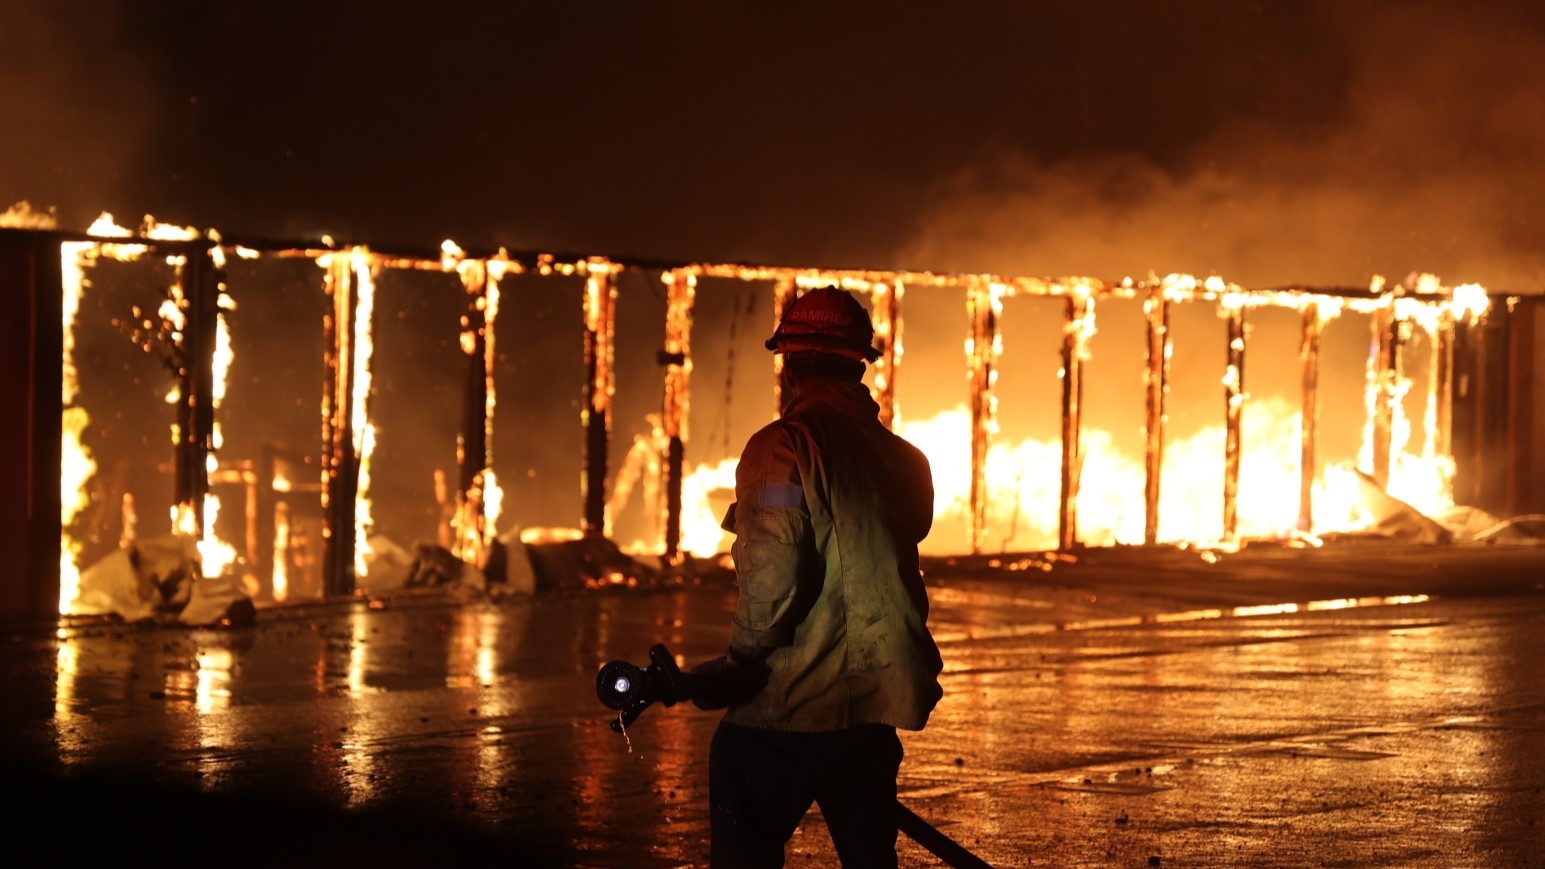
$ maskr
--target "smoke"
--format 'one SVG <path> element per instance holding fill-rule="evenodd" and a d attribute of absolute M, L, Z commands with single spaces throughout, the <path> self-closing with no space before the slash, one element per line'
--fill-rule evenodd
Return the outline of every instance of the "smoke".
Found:
<path fill-rule="evenodd" d="M 153 124 L 149 85 L 139 58 L 125 49 L 121 37 L 126 6 L 113 3 L 62 4 L 7 3 L 0 7 L 0 115 L 7 131 L 0 138 L 0 209 L 25 201 L 37 212 L 57 211 L 59 225 L 84 228 L 124 190 L 124 184 Z M 119 222 L 136 222 L 137 214 Z"/>
<path fill-rule="evenodd" d="M 1300 118 L 1290 124 L 1247 109 L 1186 144 L 1178 158 L 1144 149 L 1145 129 L 1131 129 L 1131 147 L 1093 157 L 1048 160 L 1022 149 L 1004 148 L 940 184 L 919 230 L 904 247 L 904 260 L 943 270 L 1043 276 L 1087 275 L 1108 280 L 1174 272 L 1217 274 L 1244 286 L 1365 286 L 1375 273 L 1398 281 L 1411 272 L 1433 272 L 1449 284 L 1480 282 L 1495 293 L 1545 291 L 1545 259 L 1537 242 L 1545 191 L 1539 160 L 1545 141 L 1545 32 L 1539 13 L 1485 5 L 1329 4 L 1317 6 L 1316 24 L 1342 55 L 1322 58 L 1324 64 L 1345 64 L 1346 74 L 1316 123 Z M 1261 89 L 1290 92 L 1308 78 L 1302 69 L 1266 69 Z"/>

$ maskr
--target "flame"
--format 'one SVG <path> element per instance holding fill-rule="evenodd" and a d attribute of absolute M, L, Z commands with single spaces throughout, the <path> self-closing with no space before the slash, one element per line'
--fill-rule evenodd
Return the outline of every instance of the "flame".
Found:
<path fill-rule="evenodd" d="M 497 520 L 501 514 L 504 493 L 497 481 L 495 473 L 490 469 L 483 472 L 483 497 L 485 518 L 490 535 L 494 531 Z"/>
<path fill-rule="evenodd" d="M 1237 507 L 1239 536 L 1256 539 L 1295 539 L 1298 501 L 1280 494 L 1298 491 L 1300 422 L 1296 407 L 1278 399 L 1246 403 L 1241 426 L 1244 436 Z M 1021 551 L 1056 549 L 1060 491 L 1061 443 L 1032 439 L 991 445 L 986 461 L 989 532 L 999 547 Z M 1217 425 L 1171 443 L 1165 451 L 1159 507 L 1159 541 L 1204 546 L 1222 546 L 1223 426 Z M 1115 448 L 1112 433 L 1101 428 L 1084 431 L 1085 463 L 1078 497 L 1079 541 L 1090 546 L 1139 545 L 1145 537 L 1144 462 Z M 905 423 L 897 431 L 930 457 L 935 487 L 935 531 L 923 550 L 954 553 L 970 535 L 970 455 L 960 445 L 969 441 L 972 423 L 969 410 L 962 404 L 929 418 Z M 734 488 L 735 458 L 698 466 L 683 482 L 683 549 L 701 556 L 724 551 L 728 539 L 709 505 L 709 492 Z M 1314 534 L 1370 529 L 1375 519 L 1363 504 L 1359 477 L 1349 464 L 1323 466 L 1313 484 Z M 1391 494 L 1416 506 L 1417 502 L 1401 495 L 1403 481 L 1431 479 L 1431 464 L 1404 453 L 1397 471 L 1392 471 Z"/>
<path fill-rule="evenodd" d="M 521 530 L 519 536 L 522 543 L 529 545 L 535 545 L 577 541 L 584 539 L 585 533 L 583 529 L 575 528 L 556 528 L 528 527 Z"/>
<path fill-rule="evenodd" d="M 728 535 L 719 527 L 723 515 L 715 515 L 710 495 L 714 493 L 728 493 L 726 497 L 721 497 L 726 506 L 734 500 L 735 476 L 738 458 L 728 458 L 716 464 L 700 464 L 684 477 L 682 482 L 681 551 L 695 555 L 706 556 L 724 551 Z"/>
<path fill-rule="evenodd" d="M 1374 521 L 1361 499 L 1377 436 L 1387 437 L 1387 493 L 1431 514 L 1452 505 L 1453 461 L 1437 431 L 1434 388 L 1429 382 L 1421 445 L 1412 445 L 1414 428 L 1405 407 L 1414 385 L 1398 365 L 1380 367 L 1370 360 L 1365 401 L 1368 422 L 1356 466 L 1326 464 L 1312 483 L 1314 515 L 1311 529 L 1297 529 L 1296 502 L 1277 493 L 1298 489 L 1302 420 L 1290 402 L 1257 400 L 1244 389 L 1243 372 L 1230 363 L 1222 379 L 1233 410 L 1243 412 L 1237 431 L 1216 426 L 1167 444 L 1161 471 L 1159 539 L 1214 544 L 1221 536 L 1224 442 L 1244 434 L 1236 508 L 1240 537 L 1284 537 L 1366 528 Z M 922 448 L 934 464 L 936 528 L 961 527 L 966 541 L 984 515 L 999 547 L 1056 549 L 1063 449 L 1059 441 L 999 441 L 996 386 L 1003 336 L 996 328 L 1004 297 L 1024 292 L 1067 297 L 1080 305 L 1064 326 L 1071 359 L 1086 361 L 1095 335 L 1094 302 L 1118 288 L 1086 278 L 1049 282 L 979 276 L 984 324 L 965 341 L 965 355 L 978 366 L 980 407 L 960 406 L 918 422 L 892 418 L 897 430 Z M 1446 302 L 1432 299 L 1445 290 L 1436 275 L 1419 274 L 1388 290 L 1381 275 L 1370 281 L 1370 297 L 1343 298 L 1307 292 L 1248 292 L 1219 278 L 1173 274 L 1138 285 L 1128 277 L 1119 290 L 1160 293 L 1165 300 L 1216 299 L 1221 314 L 1267 303 L 1314 311 L 1322 323 L 1346 310 L 1392 317 L 1402 329 L 1421 327 L 1434 340 L 1456 321 L 1476 322 L 1491 304 L 1483 287 L 1469 283 L 1450 290 Z M 79 438 L 90 422 L 83 409 L 71 407 L 76 390 L 73 331 L 85 266 L 99 257 L 134 259 L 149 250 L 104 212 L 89 230 L 93 240 L 62 245 L 65 284 L 62 496 L 61 611 L 76 595 L 78 544 L 68 539 L 68 526 L 85 506 L 84 486 L 96 467 Z M 1145 532 L 1145 463 L 1116 449 L 1111 432 L 1082 428 L 1076 440 L 1078 543 L 1095 546 L 1142 543 Z M 352 445 L 358 459 L 353 550 L 356 576 L 365 576 L 371 527 L 370 472 L 377 432 L 369 417 L 374 289 L 372 270 L 380 263 L 363 247 L 348 250 L 357 287 L 350 360 Z M 727 537 L 719 527 L 724 507 L 733 499 L 736 459 L 695 466 L 683 481 L 681 549 L 699 555 L 722 552 Z M 805 288 L 836 283 L 845 289 L 899 299 L 906 282 L 959 285 L 948 276 L 830 273 L 705 264 L 680 271 L 690 283 L 700 274 L 749 280 L 775 279 Z M 564 263 L 545 253 L 535 260 L 538 274 L 586 275 L 588 328 L 609 330 L 600 296 L 617 292 L 610 278 L 624 267 L 601 258 Z M 494 359 L 492 326 L 499 302 L 497 279 L 512 267 L 503 251 L 493 260 L 471 260 L 449 239 L 441 245 L 440 267 L 462 273 L 485 268 L 487 294 L 476 303 L 485 310 L 487 358 Z M 174 507 L 173 524 L 180 533 L 198 533 L 206 576 L 229 565 L 236 551 L 213 535 L 219 500 L 207 495 L 200 530 L 188 505 Z M 232 356 L 224 310 L 220 311 L 214 364 L 214 405 L 222 402 Z M 500 513 L 503 494 L 491 469 L 484 469 L 476 494 L 489 536 Z M 196 229 L 159 223 L 147 214 L 139 231 L 141 239 L 191 241 L 201 237 Z M 186 326 L 180 281 L 159 313 L 176 338 Z M 610 354 L 598 363 L 593 393 L 609 413 L 613 387 Z M 899 362 L 901 321 L 876 324 Z M 19 204 L 0 216 L 0 226 L 41 219 Z M 213 473 L 223 436 L 215 422 L 208 470 Z M 276 526 L 276 550 L 288 546 L 288 518 Z M 284 599 L 283 563 L 275 565 L 275 596 Z M 226 254 L 216 233 L 208 233 L 217 265 Z M 486 415 L 491 430 L 495 393 L 488 377 Z M 1387 414 L 1388 432 L 1377 431 L 1373 422 L 1378 413 Z M 888 372 L 876 372 L 876 389 L 889 389 Z M 527 529 L 534 534 L 563 535 L 569 529 Z M 1244 352 L 1245 337 L 1234 337 L 1231 351 Z M 284 492 L 289 484 L 276 476 L 272 488 Z M 254 250 L 232 248 L 241 256 L 258 256 Z M 221 309 L 235 308 L 222 292 Z"/>
<path fill-rule="evenodd" d="M 24 200 L 16 203 L 0 213 L 0 228 L 45 229 L 56 229 L 58 224 L 56 209 L 50 208 L 47 212 L 35 210 L 29 201 Z"/>
<path fill-rule="evenodd" d="M 196 240 L 203 234 L 196 228 L 160 223 L 152 215 L 146 215 L 142 223 L 141 234 L 148 238 L 159 240 Z"/>
<path fill-rule="evenodd" d="M 1240 406 L 1241 457 L 1236 501 L 1238 538 L 1318 541 L 1318 534 L 1367 531 L 1377 520 L 1363 498 L 1366 484 L 1357 471 L 1370 468 L 1379 383 L 1371 376 L 1364 403 L 1368 418 L 1356 463 L 1325 463 L 1311 482 L 1312 528 L 1299 531 L 1297 498 L 1283 498 L 1281 493 L 1298 491 L 1301 477 L 1302 419 L 1295 401 L 1251 395 L 1241 387 L 1238 370 L 1229 365 L 1223 384 Z M 1028 439 L 1017 443 L 992 441 L 985 459 L 987 522 L 998 546 L 1026 551 L 1057 548 L 1061 443 Z M 1223 547 L 1224 425 L 1215 425 L 1166 445 L 1161 472 L 1158 539 L 1164 542 Z M 1110 431 L 1086 428 L 1082 434 L 1084 457 L 1076 507 L 1079 542 L 1092 547 L 1143 543 L 1145 509 L 1143 459 L 1120 452 Z M 970 539 L 972 523 L 970 499 L 972 414 L 964 403 L 927 419 L 898 422 L 895 429 L 931 458 L 935 490 L 935 530 L 923 548 L 948 554 Z M 1171 275 L 1160 281 L 1164 293 L 1181 297 L 1201 286 L 1217 295 L 1221 311 L 1261 304 L 1280 304 L 1302 309 L 1312 302 L 1322 323 L 1348 309 L 1371 314 L 1386 306 L 1436 340 L 1445 322 L 1478 317 L 1490 305 L 1483 288 L 1472 284 L 1456 289 L 1446 301 L 1387 295 L 1371 300 L 1282 293 L 1252 297 L 1215 278 L 1202 283 L 1187 275 Z M 1436 417 L 1437 387 L 1430 384 L 1425 399 L 1423 441 L 1413 445 L 1405 403 L 1413 383 L 1405 376 L 1386 382 L 1392 409 L 1387 493 L 1431 517 L 1453 507 L 1454 458 L 1439 447 Z M 708 493 L 733 487 L 734 458 L 715 465 L 699 465 L 683 483 L 683 549 L 699 554 L 723 551 L 726 538 L 708 501 Z M 1071 327 L 1085 338 L 1093 335 L 1092 314 Z M 1440 286 L 1435 278 L 1418 277 L 1414 283 L 1426 293 Z M 1384 281 L 1376 276 L 1371 287 L 1383 293 Z M 975 348 L 968 337 L 967 358 Z"/>
<path fill-rule="evenodd" d="M 373 523 L 370 495 L 372 458 L 376 442 L 376 429 L 369 416 L 368 399 L 371 389 L 371 364 L 373 353 L 372 323 L 374 302 L 374 284 L 369 253 L 357 247 L 353 253 L 352 264 L 357 286 L 357 306 L 354 320 L 353 390 L 351 404 L 351 423 L 355 452 L 359 459 L 359 477 L 356 492 L 354 566 L 357 578 L 368 576 L 367 557 L 373 551 L 368 542 Z"/>
<path fill-rule="evenodd" d="M 213 531 L 219 508 L 219 499 L 207 494 L 204 501 L 202 529 L 196 514 L 189 503 L 176 504 L 170 509 L 173 533 L 193 537 L 197 540 L 196 547 L 200 555 L 200 575 L 207 577 L 219 576 L 235 561 L 236 553 L 234 546 L 218 539 Z M 212 455 L 209 464 L 214 464 Z"/>
<path fill-rule="evenodd" d="M 87 229 L 88 235 L 110 238 L 124 238 L 133 236 L 133 231 L 116 223 L 112 214 L 104 211 Z M 135 259 L 149 249 L 144 245 L 122 244 L 101 244 L 96 247 L 96 253 L 116 259 Z"/>
<path fill-rule="evenodd" d="M 68 613 L 79 594 L 80 566 L 76 563 L 83 544 L 71 535 L 70 527 L 90 503 L 85 487 L 97 469 L 93 458 L 80 439 L 89 424 L 89 413 L 73 404 L 78 393 L 78 373 L 74 359 L 76 318 L 86 285 L 84 269 L 104 257 L 125 261 L 137 259 L 148 251 L 148 245 L 85 241 L 60 244 L 62 299 L 62 367 L 61 498 L 60 613 Z M 142 231 L 151 238 L 189 240 L 199 237 L 198 230 L 158 223 L 147 216 Z M 116 223 L 110 213 L 104 212 L 88 227 L 88 234 L 102 238 L 129 238 L 135 232 Z M 161 314 L 180 334 L 184 318 L 176 300 L 181 298 L 180 281 L 173 286 L 173 297 L 163 303 Z M 14 225 L 23 220 L 42 221 L 23 203 L 7 211 L 5 219 Z M 175 393 L 168 400 L 177 400 Z"/>
<path fill-rule="evenodd" d="M 213 406 L 218 410 L 221 406 L 226 395 L 229 372 L 234 359 L 234 350 L 232 346 L 228 319 L 225 314 L 225 310 L 235 310 L 236 306 L 230 296 L 222 292 L 219 297 L 219 311 L 217 315 L 216 342 L 212 359 L 212 396 Z M 214 429 L 214 445 L 217 450 L 221 445 L 220 425 L 217 419 Z"/>
<path fill-rule="evenodd" d="M 203 525 L 198 547 L 201 556 L 203 575 L 209 577 L 220 576 L 236 559 L 237 552 L 234 545 L 220 539 L 216 531 L 216 521 L 221 504 L 218 496 L 207 490 L 204 496 Z M 216 343 L 212 358 L 212 404 L 217 414 L 225 398 L 229 371 L 234 358 L 228 322 L 223 309 L 234 309 L 235 305 L 225 293 L 219 295 L 221 311 L 217 314 Z M 219 468 L 217 454 L 223 443 L 223 437 L 217 415 L 211 432 L 211 450 L 206 457 L 206 471 L 211 477 Z"/>
<path fill-rule="evenodd" d="M 137 536 L 138 517 L 133 494 L 129 492 L 123 492 L 120 507 L 122 526 L 120 541 L 120 546 L 125 548 L 132 544 Z"/>
<path fill-rule="evenodd" d="M 485 470 L 475 475 L 473 481 L 455 509 L 455 517 L 452 523 L 454 537 L 451 547 L 454 554 L 462 560 L 480 567 L 485 566 L 494 534 L 489 530 L 501 507 L 503 494 L 490 470 Z M 443 473 L 436 471 L 437 493 L 443 490 Z"/>
<path fill-rule="evenodd" d="M 1470 283 L 1457 286 L 1453 289 L 1450 307 L 1456 319 L 1474 323 L 1489 309 L 1490 301 L 1486 290 L 1479 284 Z"/>
<path fill-rule="evenodd" d="M 173 532 L 196 537 L 202 577 L 216 577 L 221 575 L 236 561 L 237 551 L 234 545 L 219 538 L 216 528 L 221 501 L 207 486 L 202 498 L 202 526 L 191 503 L 180 503 L 170 508 Z M 215 340 L 211 353 L 210 386 L 214 419 L 211 427 L 209 449 L 205 456 L 205 480 L 212 478 L 220 469 L 218 453 L 224 442 L 218 414 L 226 395 L 229 372 L 234 356 L 226 311 L 236 308 L 223 283 L 218 287 Z M 187 323 L 186 309 L 189 305 L 183 280 L 184 255 L 167 256 L 167 263 L 178 267 L 178 279 L 173 282 L 158 311 L 163 321 L 171 327 L 171 340 L 179 342 L 183 341 Z M 146 237 L 163 240 L 191 240 L 200 237 L 198 230 L 159 223 L 147 215 L 142 232 Z M 170 405 L 184 401 L 179 383 L 174 383 L 165 399 Z M 172 443 L 179 444 L 183 436 L 175 422 L 171 427 Z M 218 246 L 213 248 L 216 262 L 224 262 Z"/>
<path fill-rule="evenodd" d="M 78 372 L 74 359 L 76 320 L 85 286 L 85 265 L 95 263 L 85 255 L 94 245 L 88 242 L 61 244 L 62 323 L 61 466 L 60 485 L 61 505 L 60 588 L 59 613 L 68 613 L 79 594 L 80 566 L 76 561 L 84 545 L 72 535 L 71 526 L 90 503 L 85 487 L 96 470 L 95 460 L 82 442 L 81 435 L 89 424 L 89 416 L 85 410 L 73 404 L 79 391 Z"/>
<path fill-rule="evenodd" d="M 499 281 L 510 271 L 520 272 L 520 264 L 511 262 L 503 249 L 489 259 L 467 259 L 463 250 L 449 238 L 441 244 L 441 270 L 456 271 L 478 316 L 463 315 L 460 342 L 462 353 L 480 358 L 484 399 L 482 418 L 482 455 L 464 457 L 480 468 L 468 492 L 457 493 L 461 502 L 455 510 L 453 539 L 447 542 L 459 557 L 482 567 L 497 537 L 497 522 L 502 510 L 503 493 L 491 468 L 489 446 L 492 442 L 496 404 L 495 362 L 497 358 L 496 327 L 500 298 Z M 437 472 L 437 501 L 445 503 L 443 474 Z"/>
<path fill-rule="evenodd" d="M 80 568 L 77 559 L 84 545 L 70 531 L 73 521 L 90 505 L 85 485 L 96 472 L 96 464 L 90 452 L 81 442 L 81 433 L 89 423 L 89 416 L 82 408 L 66 407 L 63 412 L 61 442 L 62 454 L 60 483 L 61 515 L 60 588 L 59 613 L 68 613 L 79 594 Z"/>
<path fill-rule="evenodd" d="M 281 502 L 275 505 L 273 570 L 271 583 L 273 596 L 276 601 L 283 602 L 288 598 L 290 553 L 290 517 L 288 504 Z M 283 491 L 278 487 L 276 478 L 275 491 Z"/>
<path fill-rule="evenodd" d="M 512 265 L 501 254 L 501 258 L 486 263 L 484 326 L 485 330 L 484 375 L 485 401 L 485 437 L 488 443 L 492 443 L 496 401 L 495 361 L 497 357 L 496 342 L 496 328 L 500 302 L 500 281 Z M 502 513 L 503 492 L 491 467 L 484 472 L 484 505 L 486 528 L 485 535 L 491 540 L 497 536 L 497 523 Z"/>

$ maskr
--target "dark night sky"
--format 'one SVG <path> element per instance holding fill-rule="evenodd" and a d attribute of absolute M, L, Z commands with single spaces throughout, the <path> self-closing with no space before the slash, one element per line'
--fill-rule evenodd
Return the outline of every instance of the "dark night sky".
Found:
<path fill-rule="evenodd" d="M 56 209 L 66 228 L 83 228 L 103 209 L 132 224 L 143 215 L 240 234 L 435 245 L 438 241 L 653 258 L 1102 277 L 1208 271 L 1248 285 L 1362 284 L 1375 272 L 1397 279 L 1414 269 L 1522 292 L 1542 289 L 1540 219 L 1545 197 L 1545 7 L 1532 3 L 1140 2 L 908 4 L 522 3 L 60 2 L 0 1 L 0 200 Z"/>

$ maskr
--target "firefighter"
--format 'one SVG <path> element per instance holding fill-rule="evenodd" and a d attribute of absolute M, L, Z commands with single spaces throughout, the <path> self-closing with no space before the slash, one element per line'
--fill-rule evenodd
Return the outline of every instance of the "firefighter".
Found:
<path fill-rule="evenodd" d="M 929 462 L 921 451 L 887 429 L 863 379 L 867 363 L 878 359 L 872 324 L 864 307 L 848 292 L 832 287 L 811 290 L 791 302 L 766 347 L 783 358 L 781 416 L 754 434 L 743 448 L 736 474 L 736 499 L 722 526 L 732 533 L 738 596 L 727 653 L 690 670 L 694 703 L 704 709 L 726 708 L 710 747 L 711 858 L 713 867 L 782 866 L 786 843 L 811 805 L 818 803 L 843 866 L 895 866 L 898 826 L 896 778 L 904 752 L 896 730 L 921 730 L 941 696 L 941 656 L 926 624 L 928 602 L 917 551 L 933 520 L 933 487 Z"/>

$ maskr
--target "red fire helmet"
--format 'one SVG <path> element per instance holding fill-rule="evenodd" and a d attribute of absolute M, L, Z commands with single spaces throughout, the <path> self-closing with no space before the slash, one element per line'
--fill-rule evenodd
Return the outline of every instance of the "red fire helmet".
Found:
<path fill-rule="evenodd" d="M 868 312 L 849 292 L 833 287 L 823 287 L 807 291 L 787 306 L 774 333 L 765 343 L 766 348 L 776 353 L 804 351 L 823 351 L 872 362 L 880 357 L 881 352 L 873 346 L 874 331 Z"/>

